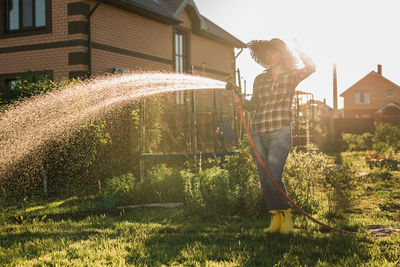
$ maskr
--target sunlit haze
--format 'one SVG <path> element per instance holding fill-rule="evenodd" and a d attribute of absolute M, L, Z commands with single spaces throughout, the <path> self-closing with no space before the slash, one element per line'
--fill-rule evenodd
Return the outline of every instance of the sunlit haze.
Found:
<path fill-rule="evenodd" d="M 296 38 L 305 52 L 311 56 L 317 66 L 317 71 L 299 85 L 298 89 L 314 93 L 316 99 L 322 100 L 326 98 L 328 105 L 332 106 L 333 99 L 332 86 L 332 64 L 337 62 L 338 90 L 339 95 L 371 71 L 376 71 L 378 63 L 382 65 L 383 76 L 400 85 L 400 36 L 398 28 L 400 24 L 400 0 L 383 0 L 379 1 L 363 0 L 299 0 L 295 1 L 285 0 L 194 0 L 200 13 L 245 43 L 254 39 L 269 39 L 278 37 L 287 42 L 289 46 L 293 46 L 293 39 Z M 249 53 L 246 48 L 237 60 L 237 66 L 241 69 L 241 74 L 246 81 L 248 91 L 252 90 L 253 79 L 264 69 L 251 60 Z M 339 108 L 343 106 L 343 98 L 338 96 Z"/>

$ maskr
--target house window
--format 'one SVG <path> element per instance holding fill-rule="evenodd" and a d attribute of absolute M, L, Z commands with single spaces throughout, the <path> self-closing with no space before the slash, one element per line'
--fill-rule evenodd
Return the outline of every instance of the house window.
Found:
<path fill-rule="evenodd" d="M 18 81 L 15 79 L 11 79 L 13 80 L 7 80 L 7 86 L 11 91 L 15 89 L 16 86 Z"/>
<path fill-rule="evenodd" d="M 369 92 L 356 92 L 355 95 L 355 104 L 369 104 L 370 102 L 370 96 Z"/>
<path fill-rule="evenodd" d="M 186 47 L 185 34 L 181 32 L 177 31 L 176 30 L 174 39 L 175 43 L 175 71 L 178 73 L 182 73 L 186 72 L 187 68 L 187 51 Z M 176 92 L 176 100 L 177 104 L 184 104 L 184 91 L 180 91 Z"/>
<path fill-rule="evenodd" d="M 8 12 L 7 21 L 7 27 L 9 31 L 26 30 L 38 28 L 46 26 L 46 0 L 7 0 L 7 8 Z"/>
<path fill-rule="evenodd" d="M 389 90 L 385 93 L 387 94 L 387 98 L 393 98 L 393 90 Z"/>

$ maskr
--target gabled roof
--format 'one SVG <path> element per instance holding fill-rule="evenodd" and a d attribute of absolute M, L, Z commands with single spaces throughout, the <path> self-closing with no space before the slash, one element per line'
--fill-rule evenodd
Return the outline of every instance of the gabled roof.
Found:
<path fill-rule="evenodd" d="M 315 104 L 320 107 L 331 110 L 333 110 L 333 108 L 328 105 L 324 102 L 319 100 L 314 100 L 314 104 Z M 310 102 L 312 101 L 311 99 Z"/>
<path fill-rule="evenodd" d="M 187 11 L 194 27 L 193 32 L 198 35 L 211 39 L 239 48 L 243 48 L 247 47 L 247 45 L 200 14 L 193 0 L 104 0 L 105 3 L 119 7 L 154 20 L 170 25 L 175 25 L 182 23 L 181 16 L 183 10 Z"/>
<path fill-rule="evenodd" d="M 394 107 L 400 109 L 400 104 L 397 103 L 393 101 L 394 102 L 390 102 L 386 104 L 376 111 L 376 113 L 379 113 L 384 112 L 382 111 L 389 107 Z"/>
<path fill-rule="evenodd" d="M 180 20 L 181 18 L 182 11 L 186 9 L 191 19 L 194 24 L 194 33 L 203 36 L 207 38 L 218 40 L 234 46 L 238 48 L 246 48 L 247 45 L 211 21 L 205 17 L 200 14 L 198 10 L 196 5 L 193 0 L 162 0 L 173 9 L 173 17 Z"/>
<path fill-rule="evenodd" d="M 342 93 L 340 95 L 342 98 L 344 95 L 344 94 L 356 87 L 356 86 L 364 80 L 365 80 L 371 77 L 376 77 L 380 79 L 382 79 L 382 81 L 388 82 L 397 87 L 400 89 L 400 86 L 391 81 L 383 76 L 374 71 L 372 71 L 365 76 L 350 87 Z"/>

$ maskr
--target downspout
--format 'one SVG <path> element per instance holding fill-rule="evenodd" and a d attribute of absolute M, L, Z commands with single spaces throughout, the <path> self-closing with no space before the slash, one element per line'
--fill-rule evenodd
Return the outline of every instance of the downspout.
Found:
<path fill-rule="evenodd" d="M 235 60 L 236 60 L 238 56 L 242 53 L 243 49 L 242 47 L 236 56 L 234 56 Z"/>
<path fill-rule="evenodd" d="M 91 54 L 92 50 L 91 33 L 91 17 L 98 7 L 103 0 L 98 0 L 94 7 L 90 11 L 87 16 L 87 21 L 88 45 L 88 76 L 91 77 L 92 75 L 92 58 Z"/>

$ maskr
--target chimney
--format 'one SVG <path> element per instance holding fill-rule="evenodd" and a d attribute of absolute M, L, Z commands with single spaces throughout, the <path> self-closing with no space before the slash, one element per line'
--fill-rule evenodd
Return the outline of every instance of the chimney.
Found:
<path fill-rule="evenodd" d="M 382 75 L 382 66 L 383 65 L 379 64 L 377 66 L 377 73 L 380 75 Z"/>
<path fill-rule="evenodd" d="M 326 98 L 325 99 L 324 97 L 323 102 L 326 106 Z"/>

